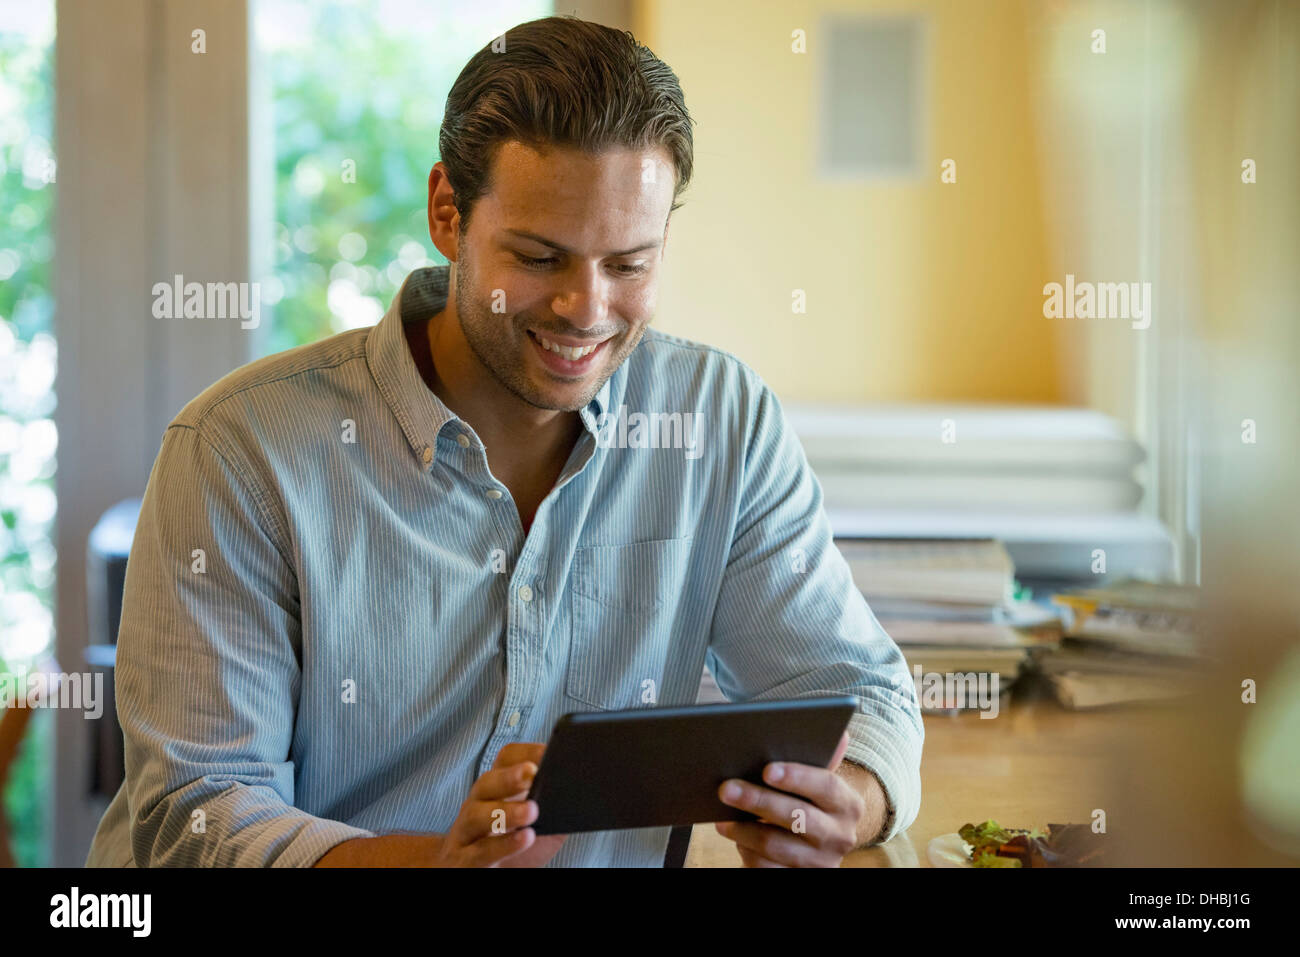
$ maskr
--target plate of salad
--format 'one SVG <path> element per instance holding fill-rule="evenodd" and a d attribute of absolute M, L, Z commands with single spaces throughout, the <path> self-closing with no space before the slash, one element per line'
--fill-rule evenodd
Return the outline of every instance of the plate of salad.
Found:
<path fill-rule="evenodd" d="M 927 855 L 934 867 L 1020 868 L 1067 867 L 1090 866 L 1100 863 L 1103 835 L 1093 833 L 1089 826 L 1076 824 L 1050 824 L 1041 829 L 1005 828 L 992 819 L 979 824 L 968 823 L 954 833 L 941 835 L 930 841 Z"/>

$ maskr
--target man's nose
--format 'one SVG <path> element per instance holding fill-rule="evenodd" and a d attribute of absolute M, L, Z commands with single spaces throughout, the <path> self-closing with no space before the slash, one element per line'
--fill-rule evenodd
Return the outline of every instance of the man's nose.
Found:
<path fill-rule="evenodd" d="M 552 303 L 552 309 L 556 315 L 563 318 L 576 327 L 586 329 L 604 324 L 609 314 L 609 291 L 608 282 L 602 275 L 598 265 L 584 265 L 567 271 L 561 279 L 562 291 L 555 296 Z"/>

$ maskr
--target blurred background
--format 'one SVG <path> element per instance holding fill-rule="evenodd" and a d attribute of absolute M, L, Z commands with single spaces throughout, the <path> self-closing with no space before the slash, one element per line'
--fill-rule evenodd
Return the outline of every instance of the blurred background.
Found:
<path fill-rule="evenodd" d="M 411 269 L 443 261 L 426 234 L 425 191 L 447 90 L 470 55 L 515 24 L 560 12 L 630 30 L 678 73 L 695 123 L 695 176 L 672 226 L 655 325 L 731 351 L 756 369 L 779 395 L 822 481 L 836 534 L 846 542 L 958 538 L 997 542 L 1019 599 L 1137 579 L 1197 592 L 1208 623 L 1197 651 L 1214 664 L 1192 701 L 1109 755 L 1116 769 L 1147 768 L 1142 787 L 1118 796 L 1111 815 L 1129 821 L 1135 863 L 1276 863 L 1300 854 L 1299 486 L 1300 234 L 1300 4 L 1286 0 L 841 0 L 830 2 L 408 0 L 0 0 L 0 672 L 111 670 L 121 580 L 134 514 L 166 424 L 192 396 L 240 363 L 377 321 Z M 102 723 L 65 710 L 7 714 L 0 725 L 1 843 L 18 866 L 79 865 L 122 770 L 111 709 Z M 187 280 L 260 282 L 261 324 L 154 319 L 151 288 L 181 273 Z M 1150 289 L 1148 315 L 1049 315 L 1048 284 L 1117 283 Z M 1224 825 L 1193 846 L 1207 819 Z"/>

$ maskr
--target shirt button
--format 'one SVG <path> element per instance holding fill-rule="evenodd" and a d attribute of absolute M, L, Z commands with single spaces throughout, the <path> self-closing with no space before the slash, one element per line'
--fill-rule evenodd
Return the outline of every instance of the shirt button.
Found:
<path fill-rule="evenodd" d="M 463 448 L 468 448 L 471 444 L 468 436 L 464 434 L 459 434 L 457 437 L 458 444 Z"/>
<path fill-rule="evenodd" d="M 492 500 L 496 500 L 502 498 L 502 493 L 496 489 L 489 489 L 486 493 L 486 497 Z"/>
<path fill-rule="evenodd" d="M 533 595 L 533 591 L 530 586 L 526 585 L 519 588 L 518 593 L 521 600 L 525 602 L 531 602 Z"/>
<path fill-rule="evenodd" d="M 521 716 L 519 711 L 515 711 L 509 716 L 508 723 L 510 727 L 514 727 L 518 725 Z"/>
<path fill-rule="evenodd" d="M 425 446 L 423 453 L 423 460 L 426 464 L 431 462 L 433 457 L 433 451 L 431 447 Z"/>

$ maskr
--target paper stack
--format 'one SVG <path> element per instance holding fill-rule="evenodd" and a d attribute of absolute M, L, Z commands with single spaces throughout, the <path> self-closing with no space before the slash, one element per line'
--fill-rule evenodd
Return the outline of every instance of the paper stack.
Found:
<path fill-rule="evenodd" d="M 1081 709 L 1178 697 L 1190 692 L 1189 681 L 1204 662 L 1201 652 L 1201 634 L 1198 613 L 1199 591 L 1192 587 L 1127 580 L 1110 587 L 1065 592 L 1053 596 L 1053 601 L 1066 611 L 1064 638 L 1059 648 L 1043 656 L 1037 663 L 1061 705 Z"/>
<path fill-rule="evenodd" d="M 899 644 L 915 678 L 922 707 L 935 708 L 934 679 L 955 675 L 995 676 L 999 693 L 1015 682 L 1032 650 L 1057 644 L 1060 624 L 1049 612 L 1014 599 L 1014 568 L 1006 549 L 997 540 L 962 540 L 838 539 L 837 543 L 849 566 L 855 582 L 886 632 Z M 937 707 L 943 710 L 976 706 L 962 690 L 972 686 L 966 682 L 945 682 L 945 692 Z"/>

